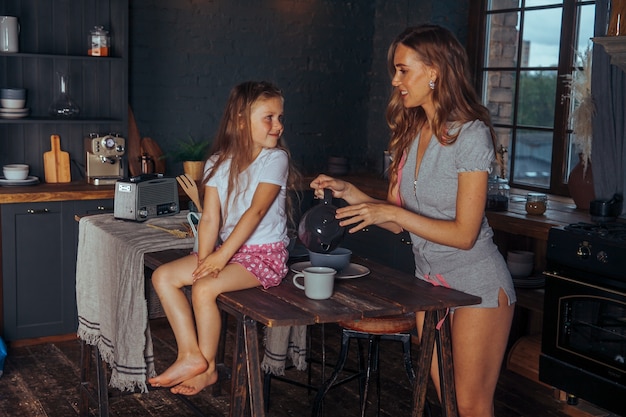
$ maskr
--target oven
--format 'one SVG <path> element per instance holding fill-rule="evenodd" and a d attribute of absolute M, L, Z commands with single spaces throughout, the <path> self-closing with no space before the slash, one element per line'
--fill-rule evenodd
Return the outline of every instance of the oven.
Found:
<path fill-rule="evenodd" d="M 545 294 L 542 341 L 539 369 L 539 379 L 565 392 L 572 398 L 579 397 L 612 412 L 626 416 L 626 223 L 587 224 L 579 223 L 551 229 L 548 238 Z"/>

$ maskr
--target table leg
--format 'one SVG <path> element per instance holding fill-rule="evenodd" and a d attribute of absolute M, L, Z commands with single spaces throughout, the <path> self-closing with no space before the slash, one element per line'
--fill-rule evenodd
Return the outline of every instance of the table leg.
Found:
<path fill-rule="evenodd" d="M 437 347 L 439 361 L 438 362 L 440 377 L 440 381 L 443 411 L 443 416 L 456 417 L 458 414 L 456 402 L 456 394 L 454 380 L 454 375 L 452 351 L 450 321 L 449 317 L 446 317 L 447 313 L 446 310 L 438 310 L 436 316 L 436 321 L 442 325 L 436 335 Z"/>
<path fill-rule="evenodd" d="M 413 390 L 413 397 L 414 405 L 412 413 L 412 417 L 423 417 L 430 371 L 430 366 L 432 362 L 434 343 L 435 343 L 436 321 L 436 314 L 432 311 L 425 311 L 425 318 L 417 363 L 417 372 Z"/>
<path fill-rule="evenodd" d="M 250 410 L 250 415 L 254 417 L 261 417 L 265 416 L 265 412 L 263 396 L 263 381 L 261 375 L 259 355 L 257 322 L 247 317 L 238 317 L 237 332 L 233 357 L 233 370 L 231 390 L 231 398 L 230 417 L 244 417 L 246 410 Z"/>

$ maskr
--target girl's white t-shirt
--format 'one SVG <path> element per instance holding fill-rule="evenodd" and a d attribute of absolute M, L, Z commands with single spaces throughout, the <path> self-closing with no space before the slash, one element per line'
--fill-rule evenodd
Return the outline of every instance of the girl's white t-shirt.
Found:
<path fill-rule="evenodd" d="M 287 217 L 285 209 L 286 193 L 286 188 L 289 166 L 288 154 L 283 150 L 274 148 L 264 148 L 250 166 L 239 175 L 239 189 L 231 193 L 230 201 L 226 201 L 228 192 L 228 176 L 232 160 L 225 161 L 218 169 L 214 176 L 207 182 L 206 186 L 217 188 L 221 206 L 222 216 L 226 215 L 220 233 L 220 240 L 225 241 L 233 230 L 245 211 L 250 207 L 253 196 L 259 183 L 267 183 L 279 185 L 281 189 L 278 195 L 254 232 L 244 244 L 249 245 L 256 245 L 279 242 L 288 243 L 287 228 Z M 212 169 L 217 156 L 211 156 L 205 166 L 205 172 Z"/>

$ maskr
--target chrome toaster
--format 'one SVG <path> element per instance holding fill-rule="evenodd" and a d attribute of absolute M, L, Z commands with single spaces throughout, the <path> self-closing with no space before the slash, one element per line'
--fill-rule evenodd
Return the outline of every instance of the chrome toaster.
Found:
<path fill-rule="evenodd" d="M 139 221 L 144 221 L 150 218 L 167 216 L 176 214 L 180 212 L 178 189 L 177 181 L 172 177 L 166 177 L 162 174 L 143 174 L 138 176 L 119 180 L 115 183 L 114 208 L 114 217 L 120 219 Z"/>

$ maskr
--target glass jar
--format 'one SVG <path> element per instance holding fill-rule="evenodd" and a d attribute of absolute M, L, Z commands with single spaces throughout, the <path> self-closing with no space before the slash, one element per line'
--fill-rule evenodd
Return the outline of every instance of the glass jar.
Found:
<path fill-rule="evenodd" d="M 109 36 L 108 31 L 104 30 L 103 26 L 96 26 L 90 31 L 89 40 L 88 51 L 88 55 L 93 56 L 109 56 L 110 37 Z"/>
<path fill-rule="evenodd" d="M 533 215 L 540 215 L 544 214 L 547 208 L 547 195 L 542 193 L 528 193 L 526 199 L 526 203 L 525 208 L 527 213 Z"/>
<path fill-rule="evenodd" d="M 507 179 L 495 176 L 488 179 L 488 188 L 486 209 L 492 211 L 504 211 L 508 209 L 509 196 L 510 190 Z"/>
<path fill-rule="evenodd" d="M 65 73 L 57 72 L 56 76 L 57 80 L 56 85 L 56 93 L 54 101 L 49 106 L 48 111 L 51 116 L 61 118 L 74 118 L 78 116 L 81 110 L 78 104 L 71 98 L 69 91 L 69 78 Z"/>

